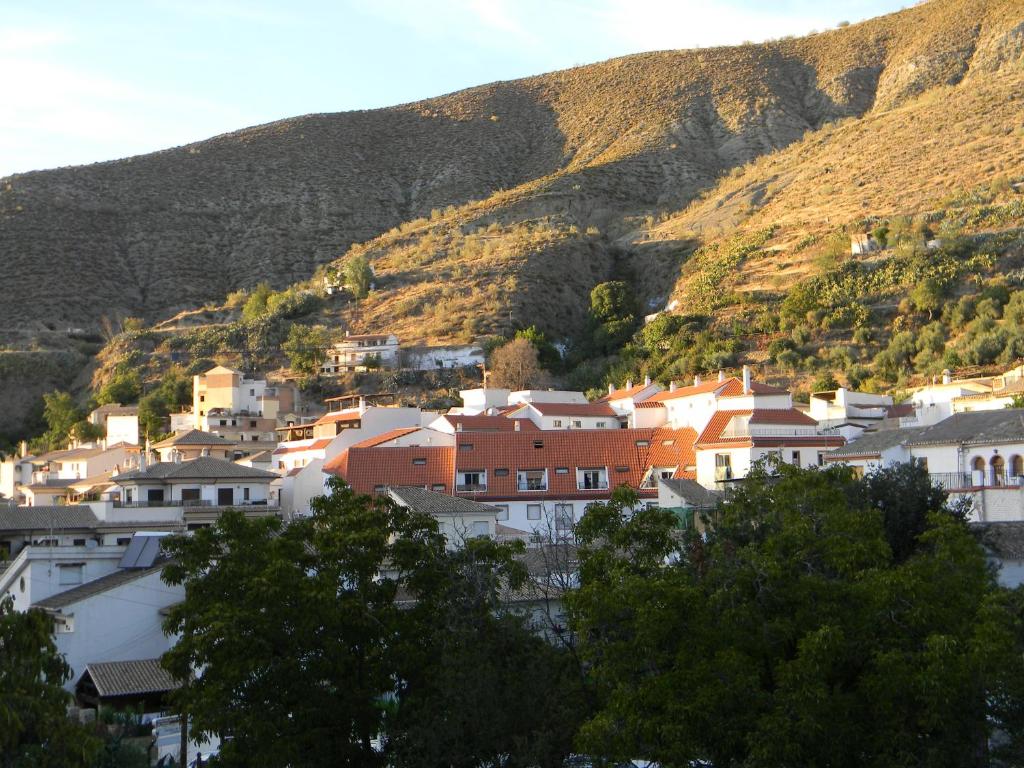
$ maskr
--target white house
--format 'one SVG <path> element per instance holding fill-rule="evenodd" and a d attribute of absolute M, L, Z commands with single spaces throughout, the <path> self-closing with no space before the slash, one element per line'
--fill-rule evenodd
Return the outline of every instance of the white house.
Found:
<path fill-rule="evenodd" d="M 485 363 L 485 354 L 479 346 L 473 345 L 457 345 L 453 346 L 417 346 L 403 349 L 399 357 L 402 368 L 414 370 L 431 370 L 481 366 Z"/>
<path fill-rule="evenodd" d="M 588 429 L 619 429 L 621 425 L 619 415 L 608 403 L 600 402 L 582 404 L 551 402 L 529 402 L 506 414 L 506 418 L 530 420 L 539 430 Z"/>
<path fill-rule="evenodd" d="M 444 535 L 450 548 L 461 546 L 468 538 L 479 537 L 495 538 L 496 533 L 496 518 L 499 511 L 497 507 L 472 501 L 468 499 L 431 491 L 411 486 L 394 486 L 387 489 L 386 493 L 399 505 L 416 512 L 430 515 L 437 520 L 440 532 Z"/>
<path fill-rule="evenodd" d="M 850 391 L 844 387 L 833 390 L 811 393 L 808 414 L 817 421 L 820 429 L 829 430 L 842 435 L 847 441 L 856 438 L 866 430 L 878 428 L 890 415 L 893 404 L 892 396 Z"/>
<path fill-rule="evenodd" d="M 366 334 L 354 335 L 347 332 L 345 338 L 327 349 L 325 360 L 321 367 L 321 373 L 327 375 L 342 373 L 348 371 L 364 370 L 370 367 L 395 368 L 398 362 L 399 344 L 398 338 L 393 334 Z"/>
<path fill-rule="evenodd" d="M 139 445 L 139 433 L 138 406 L 131 405 L 123 406 L 117 403 L 102 405 L 94 410 L 89 414 L 89 421 L 93 424 L 104 428 L 106 444 L 111 445 L 119 443 L 134 445 Z"/>

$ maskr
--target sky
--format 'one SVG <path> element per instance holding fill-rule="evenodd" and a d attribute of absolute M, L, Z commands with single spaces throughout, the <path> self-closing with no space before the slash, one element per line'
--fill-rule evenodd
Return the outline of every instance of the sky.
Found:
<path fill-rule="evenodd" d="M 724 45 L 802 34 L 898 10 L 913 0 L 323 0 L 44 0 L 0 0 L 0 177 L 19 172 L 114 159 L 193 142 L 233 130 L 301 114 L 375 108 L 426 98 L 489 82 L 512 79 L 644 51 Z"/>

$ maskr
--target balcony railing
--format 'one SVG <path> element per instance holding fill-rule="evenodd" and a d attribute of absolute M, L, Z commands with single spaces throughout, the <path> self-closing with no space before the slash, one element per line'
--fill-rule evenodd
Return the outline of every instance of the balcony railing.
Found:
<path fill-rule="evenodd" d="M 722 438 L 759 437 L 813 437 L 818 434 L 816 428 L 810 426 L 796 427 L 772 426 L 749 426 L 727 427 L 722 433 Z"/>
<path fill-rule="evenodd" d="M 461 484 L 457 484 L 456 489 L 459 492 L 482 492 L 487 490 L 487 487 L 485 483 L 465 483 Z"/>
<path fill-rule="evenodd" d="M 1013 475 L 1007 471 L 975 470 L 974 471 L 950 473 L 931 473 L 930 477 L 932 481 L 947 490 L 958 490 L 988 488 L 1015 488 L 1024 487 L 1024 477 Z"/>
<path fill-rule="evenodd" d="M 588 481 L 580 480 L 577 484 L 578 490 L 608 490 L 609 485 L 607 480 Z"/>
<path fill-rule="evenodd" d="M 520 480 L 517 484 L 517 491 L 547 491 L 547 484 L 545 480 Z"/>
<path fill-rule="evenodd" d="M 115 508 L 152 508 L 175 507 L 195 507 L 214 506 L 213 502 L 206 500 L 139 500 L 135 501 L 116 501 L 112 503 Z"/>

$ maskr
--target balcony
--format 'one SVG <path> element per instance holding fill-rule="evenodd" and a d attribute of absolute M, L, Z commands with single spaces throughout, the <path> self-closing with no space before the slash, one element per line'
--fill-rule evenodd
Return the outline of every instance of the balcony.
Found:
<path fill-rule="evenodd" d="M 113 501 L 114 508 L 154 508 L 177 507 L 205 507 L 214 506 L 213 502 L 206 500 L 140 500 L 136 501 Z"/>
<path fill-rule="evenodd" d="M 761 437 L 783 438 L 792 437 L 815 437 L 818 433 L 816 428 L 811 426 L 798 426 L 748 425 L 741 424 L 728 426 L 721 434 L 722 439 L 738 438 Z"/>
<path fill-rule="evenodd" d="M 542 477 L 525 477 L 521 475 L 517 479 L 517 490 L 525 492 L 538 491 L 546 491 L 548 487 L 546 475 Z"/>
<path fill-rule="evenodd" d="M 484 483 L 464 483 L 456 485 L 456 492 L 465 492 L 469 493 L 474 492 L 483 492 L 487 490 L 487 485 Z"/>
<path fill-rule="evenodd" d="M 930 473 L 930 479 L 947 491 L 959 491 L 977 489 L 1003 488 L 1014 489 L 1024 487 L 1024 477 L 1012 475 L 1008 472 L 974 470 L 966 472 L 946 473 Z"/>
<path fill-rule="evenodd" d="M 609 486 L 607 479 L 601 479 L 599 480 L 594 480 L 588 481 L 582 480 L 578 480 L 577 485 L 577 490 L 607 490 Z"/>

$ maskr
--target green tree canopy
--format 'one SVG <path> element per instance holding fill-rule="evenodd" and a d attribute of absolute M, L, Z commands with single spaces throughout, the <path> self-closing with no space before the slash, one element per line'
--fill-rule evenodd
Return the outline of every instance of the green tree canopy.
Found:
<path fill-rule="evenodd" d="M 611 281 L 597 284 L 592 290 L 590 296 L 590 310 L 593 317 L 600 323 L 625 320 L 634 320 L 636 313 L 636 303 L 630 285 L 624 281 Z"/>
<path fill-rule="evenodd" d="M 268 301 L 273 293 L 269 284 L 265 282 L 260 282 L 253 289 L 249 295 L 242 309 L 242 318 L 246 321 L 252 321 L 257 320 L 267 314 L 268 310 Z"/>
<path fill-rule="evenodd" d="M 349 290 L 356 298 L 361 299 L 367 297 L 373 277 L 373 273 L 367 258 L 361 254 L 352 256 L 345 261 L 343 269 L 346 284 Z"/>
<path fill-rule="evenodd" d="M 22 612 L 14 610 L 12 597 L 0 598 L 0 767 L 67 768 L 90 766 L 100 752 L 101 742 L 66 717 L 66 709 L 72 697 L 61 687 L 73 672 L 59 653 L 52 639 L 52 619 L 39 609 Z"/>
<path fill-rule="evenodd" d="M 582 585 L 569 604 L 599 699 L 598 712 L 581 729 L 580 746 L 588 752 L 614 758 L 644 757 L 669 767 L 703 762 L 717 766 L 987 766 L 989 738 L 999 732 L 998 748 L 1019 761 L 1024 685 L 1022 595 L 997 588 L 983 552 L 958 514 L 945 506 L 941 492 L 927 489 L 927 474 L 918 466 L 875 481 L 856 481 L 848 469 L 806 470 L 782 465 L 758 468 L 709 521 L 707 534 L 672 537 L 673 516 L 658 509 L 629 513 L 637 499 L 620 493 L 610 504 L 593 506 L 578 526 Z M 908 492 L 899 483 L 910 478 L 915 483 Z"/>
<path fill-rule="evenodd" d="M 127 404 L 136 403 L 140 396 L 142 387 L 139 373 L 133 369 L 126 371 L 117 371 L 96 394 L 95 399 L 98 406 L 112 403 Z"/>
<path fill-rule="evenodd" d="M 287 340 L 282 345 L 282 349 L 288 357 L 292 369 L 307 376 L 319 376 L 320 368 L 326 358 L 326 349 L 330 341 L 330 335 L 326 327 L 317 325 L 312 326 L 295 323 L 290 326 Z"/>
<path fill-rule="evenodd" d="M 562 359 L 558 350 L 534 324 L 529 327 L 516 331 L 515 338 L 528 340 L 536 348 L 539 365 L 548 370 L 555 370 L 561 365 Z"/>

